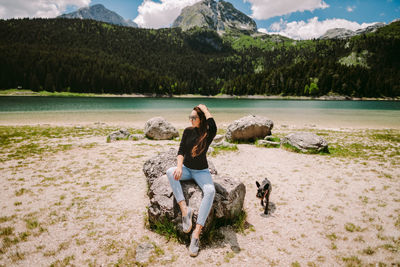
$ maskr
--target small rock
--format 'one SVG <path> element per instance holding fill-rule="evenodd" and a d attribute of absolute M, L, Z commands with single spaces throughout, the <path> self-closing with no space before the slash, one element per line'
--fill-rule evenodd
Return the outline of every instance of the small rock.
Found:
<path fill-rule="evenodd" d="M 136 262 L 138 262 L 140 264 L 144 264 L 148 262 L 154 250 L 154 246 L 150 243 L 142 243 L 141 245 L 140 243 L 136 249 Z"/>
<path fill-rule="evenodd" d="M 258 140 L 258 144 L 261 145 L 273 147 L 278 147 L 280 146 L 280 142 L 277 142 L 265 140 Z"/>
<path fill-rule="evenodd" d="M 145 137 L 143 134 L 133 134 L 129 135 L 129 140 L 134 140 L 134 141 L 138 140 L 142 140 L 146 138 Z"/>
<path fill-rule="evenodd" d="M 112 132 L 112 133 L 108 135 L 107 139 L 108 141 L 112 141 L 119 140 L 128 139 L 130 135 L 129 131 L 123 128 L 118 131 Z"/>
<path fill-rule="evenodd" d="M 295 133 L 292 133 L 288 135 L 282 139 L 282 144 L 288 144 L 298 149 L 302 152 L 314 151 L 317 152 L 324 151 L 328 150 L 328 142 L 323 138 L 315 134 L 307 132 L 299 132 Z"/>
<path fill-rule="evenodd" d="M 224 135 L 216 135 L 213 140 L 213 142 L 218 143 L 222 141 L 225 137 Z"/>
<path fill-rule="evenodd" d="M 210 147 L 216 148 L 221 147 L 230 147 L 230 148 L 235 146 L 235 145 L 228 142 L 224 140 L 225 141 L 223 141 L 216 143 L 212 142 L 214 143 L 211 143 Z"/>

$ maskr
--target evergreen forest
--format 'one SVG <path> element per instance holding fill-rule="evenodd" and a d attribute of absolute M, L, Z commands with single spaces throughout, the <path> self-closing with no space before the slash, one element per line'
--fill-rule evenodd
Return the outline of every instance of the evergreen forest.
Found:
<path fill-rule="evenodd" d="M 400 97 L 400 21 L 394 22 L 371 33 L 355 36 L 350 39 L 312 40 L 299 41 L 276 35 L 257 34 L 252 36 L 241 32 L 229 32 L 222 36 L 211 30 L 197 27 L 184 32 L 180 28 L 144 29 L 118 26 L 92 20 L 60 19 L 20 19 L 0 20 L 0 89 L 24 88 L 36 91 L 123 94 L 142 94 L 171 95 L 190 94 L 213 95 L 221 94 L 242 95 L 320 96 L 325 95 L 343 95 L 355 97 Z"/>

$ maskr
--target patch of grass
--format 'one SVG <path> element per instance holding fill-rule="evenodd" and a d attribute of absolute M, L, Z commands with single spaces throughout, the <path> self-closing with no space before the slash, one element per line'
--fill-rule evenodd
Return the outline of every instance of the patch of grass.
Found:
<path fill-rule="evenodd" d="M 330 233 L 332 234 L 327 234 L 326 236 L 329 240 L 334 241 L 338 239 L 338 238 L 335 233 Z"/>
<path fill-rule="evenodd" d="M 292 262 L 291 265 L 293 267 L 301 267 L 300 263 L 296 261 L 297 262 Z"/>
<path fill-rule="evenodd" d="M 384 249 L 394 253 L 396 253 L 400 252 L 400 244 L 396 246 L 397 245 L 387 243 L 387 244 L 382 245 L 381 247 L 384 248 Z"/>
<path fill-rule="evenodd" d="M 22 188 L 16 191 L 15 192 L 16 197 L 17 196 L 21 196 L 22 195 L 29 190 L 26 190 L 28 189 Z"/>
<path fill-rule="evenodd" d="M 227 263 L 229 263 L 231 259 L 235 257 L 235 253 L 233 252 L 226 252 L 225 256 L 224 257 L 224 261 Z"/>
<path fill-rule="evenodd" d="M 346 223 L 345 225 L 345 229 L 349 232 L 361 232 L 364 230 L 362 229 L 358 226 L 357 226 L 352 223 Z"/>
<path fill-rule="evenodd" d="M 400 216 L 399 214 L 394 224 L 396 228 L 400 229 Z"/>
<path fill-rule="evenodd" d="M 21 241 L 27 241 L 27 238 L 32 234 L 28 231 L 24 232 L 22 232 L 18 234 L 19 237 Z"/>
<path fill-rule="evenodd" d="M 385 133 L 373 133 L 369 136 L 372 138 L 376 140 L 383 141 L 391 143 L 400 143 L 400 135 L 397 133 L 391 130 L 387 130 L 383 132 Z"/>
<path fill-rule="evenodd" d="M 356 256 L 353 256 L 349 257 L 342 257 L 342 260 L 345 264 L 346 262 L 346 266 L 360 266 L 362 265 L 362 261 Z"/>
<path fill-rule="evenodd" d="M 221 153 L 221 152 L 234 151 L 238 151 L 238 149 L 237 145 L 232 145 L 234 146 L 223 146 L 213 147 L 214 151 L 210 154 L 213 156 L 215 156 Z"/>
<path fill-rule="evenodd" d="M 0 236 L 5 237 L 3 236 L 8 236 L 13 235 L 14 227 L 3 227 L 5 228 L 0 228 Z"/>
<path fill-rule="evenodd" d="M 17 251 L 16 252 L 10 255 L 9 257 L 13 263 L 14 262 L 15 262 L 25 259 L 25 253 Z"/>
<path fill-rule="evenodd" d="M 74 265 L 70 263 L 75 259 L 75 256 L 73 255 L 65 257 L 63 260 L 58 260 L 50 264 L 50 267 L 59 267 L 74 266 Z"/>
<path fill-rule="evenodd" d="M 375 252 L 370 246 L 368 247 L 367 248 L 363 250 L 363 254 L 369 255 L 373 255 Z"/>
<path fill-rule="evenodd" d="M 171 239 L 175 240 L 179 240 L 182 238 L 180 238 L 177 230 L 175 224 L 171 221 L 166 219 L 161 221 L 156 221 L 154 224 L 150 224 L 150 228 L 156 232 L 157 233 L 164 236 L 169 240 Z"/>
<path fill-rule="evenodd" d="M 36 219 L 32 218 L 29 218 L 25 220 L 27 229 L 30 229 L 31 230 L 39 227 L 39 223 Z"/>
<path fill-rule="evenodd" d="M 17 215 L 14 215 L 10 216 L 4 216 L 0 217 L 0 223 L 2 223 L 13 220 L 16 216 Z"/>

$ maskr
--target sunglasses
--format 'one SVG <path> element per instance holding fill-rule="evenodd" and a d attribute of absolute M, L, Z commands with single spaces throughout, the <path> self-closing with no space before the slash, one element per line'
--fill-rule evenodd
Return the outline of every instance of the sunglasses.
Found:
<path fill-rule="evenodd" d="M 199 116 L 194 116 L 190 115 L 189 118 L 189 120 L 193 120 L 193 121 L 197 119 L 198 117 Z"/>

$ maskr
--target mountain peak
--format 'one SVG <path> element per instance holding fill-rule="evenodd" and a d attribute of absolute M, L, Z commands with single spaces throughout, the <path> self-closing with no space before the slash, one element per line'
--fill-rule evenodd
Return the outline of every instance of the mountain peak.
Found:
<path fill-rule="evenodd" d="M 84 7 L 77 10 L 77 11 L 62 15 L 57 18 L 72 18 L 87 19 L 91 19 L 108 23 L 123 26 L 137 27 L 137 24 L 130 20 L 126 20 L 119 15 L 115 12 L 108 9 L 102 4 L 96 4 L 89 7 Z"/>
<path fill-rule="evenodd" d="M 256 23 L 249 17 L 237 9 L 230 3 L 222 0 L 218 1 L 212 0 L 204 0 L 191 6 L 185 7 L 173 23 L 172 27 L 179 27 L 185 30 L 195 27 L 206 27 L 220 32 L 224 32 L 228 30 L 234 30 L 256 32 L 257 28 Z"/>

